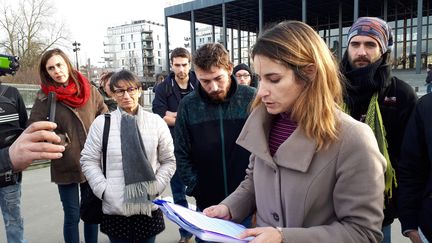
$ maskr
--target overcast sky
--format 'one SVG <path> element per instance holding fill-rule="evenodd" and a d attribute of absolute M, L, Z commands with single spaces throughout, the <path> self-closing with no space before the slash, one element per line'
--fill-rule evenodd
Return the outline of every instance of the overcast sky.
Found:
<path fill-rule="evenodd" d="M 112 0 L 51 0 L 60 16 L 65 23 L 70 33 L 71 42 L 78 41 L 81 45 L 79 55 L 80 65 L 90 57 L 92 65 L 102 66 L 103 48 L 103 43 L 107 28 L 129 23 L 133 20 L 140 20 L 144 19 L 164 24 L 164 9 L 168 4 L 172 4 L 173 1 L 155 0 L 122 0 L 118 1 Z M 189 24 L 184 21 L 177 21 L 169 19 L 169 26 L 171 30 L 175 25 L 185 29 L 187 34 Z M 171 42 L 180 42 L 183 36 L 170 37 Z M 71 60 L 75 61 L 75 56 L 71 56 Z"/>

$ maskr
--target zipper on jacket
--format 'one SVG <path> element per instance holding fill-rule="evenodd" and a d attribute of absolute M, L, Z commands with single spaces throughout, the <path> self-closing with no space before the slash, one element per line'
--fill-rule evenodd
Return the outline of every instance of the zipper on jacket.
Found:
<path fill-rule="evenodd" d="M 229 196 L 228 195 L 227 175 L 226 166 L 225 149 L 224 136 L 224 132 L 223 115 L 222 106 L 221 104 L 218 106 L 219 114 L 220 131 L 221 143 L 222 162 L 223 169 L 224 187 L 225 197 Z"/>

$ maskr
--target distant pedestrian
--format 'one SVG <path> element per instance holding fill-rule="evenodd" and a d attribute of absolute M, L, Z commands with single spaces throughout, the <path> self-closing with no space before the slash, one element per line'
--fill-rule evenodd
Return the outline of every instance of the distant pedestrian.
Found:
<path fill-rule="evenodd" d="M 427 69 L 427 76 L 425 81 L 427 86 L 427 93 L 430 93 L 432 90 L 432 64 L 428 64 Z"/>
<path fill-rule="evenodd" d="M 238 83 L 243 85 L 247 85 L 253 87 L 257 87 L 257 79 L 255 74 L 254 74 L 249 66 L 243 63 L 241 63 L 234 67 L 233 72 L 234 76 L 235 76 Z"/>
<path fill-rule="evenodd" d="M 155 84 L 154 84 L 152 92 L 155 93 L 156 91 L 157 86 L 163 82 L 168 75 L 166 71 L 163 71 L 163 72 L 156 74 L 155 79 Z"/>
<path fill-rule="evenodd" d="M 113 111 L 117 109 L 117 102 L 112 98 L 113 94 L 110 90 L 110 79 L 114 72 L 110 71 L 112 72 L 107 72 L 102 74 L 100 78 L 100 83 L 99 90 L 101 94 L 104 99 L 104 102 L 107 106 L 109 110 L 109 111 Z"/>

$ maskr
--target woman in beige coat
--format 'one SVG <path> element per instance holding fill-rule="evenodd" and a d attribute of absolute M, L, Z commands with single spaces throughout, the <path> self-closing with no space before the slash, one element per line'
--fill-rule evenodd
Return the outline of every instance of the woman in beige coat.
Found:
<path fill-rule="evenodd" d="M 306 24 L 296 21 L 285 21 L 265 31 L 258 39 L 252 51 L 255 72 L 259 75 L 260 81 L 256 99 L 252 106 L 252 112 L 236 142 L 252 153 L 246 178 L 232 194 L 218 205 L 207 208 L 203 212 L 208 216 L 240 221 L 256 210 L 257 227 L 243 232 L 242 237 L 254 236 L 253 242 L 380 242 L 382 237 L 381 232 L 385 161 L 380 152 L 371 129 L 366 125 L 356 121 L 341 111 L 342 88 L 337 64 L 327 47 L 318 34 Z"/>

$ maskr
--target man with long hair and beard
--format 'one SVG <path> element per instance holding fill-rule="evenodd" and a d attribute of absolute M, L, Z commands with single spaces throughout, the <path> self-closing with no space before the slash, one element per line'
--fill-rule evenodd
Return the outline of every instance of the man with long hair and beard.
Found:
<path fill-rule="evenodd" d="M 384 20 L 374 17 L 360 17 L 351 27 L 348 33 L 348 46 L 341 63 L 341 69 L 346 79 L 346 92 L 344 96 L 344 107 L 346 112 L 356 119 L 366 123 L 372 128 L 381 151 L 387 162 L 385 178 L 385 197 L 384 218 L 382 230 L 384 235 L 384 243 L 391 242 L 391 224 L 396 216 L 396 207 L 397 167 L 403 135 L 409 116 L 418 97 L 411 86 L 391 74 L 391 67 L 390 56 L 393 40 L 391 28 Z"/>

